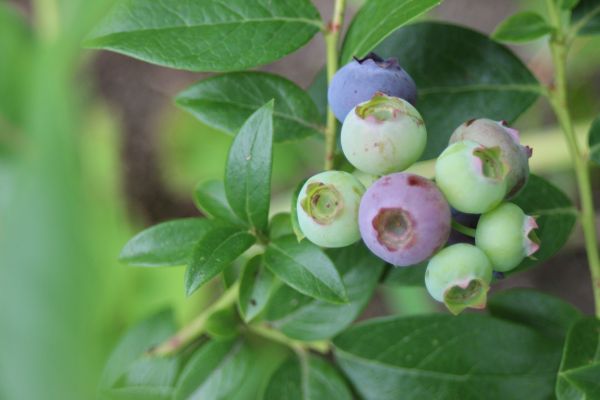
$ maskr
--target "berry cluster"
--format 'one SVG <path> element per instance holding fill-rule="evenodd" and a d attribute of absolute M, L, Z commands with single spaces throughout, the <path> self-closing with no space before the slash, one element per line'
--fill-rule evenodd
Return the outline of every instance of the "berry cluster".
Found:
<path fill-rule="evenodd" d="M 374 254 L 394 266 L 410 266 L 429 260 L 425 277 L 425 285 L 433 298 L 445 304 L 455 315 L 468 307 L 480 308 L 485 306 L 487 293 L 494 271 L 505 272 L 515 268 L 524 258 L 538 251 L 539 243 L 534 231 L 537 227 L 535 219 L 527 215 L 515 204 L 507 202 L 523 188 L 528 178 L 531 149 L 521 145 L 518 132 L 505 123 L 486 119 L 472 119 L 459 126 L 452 135 L 448 146 L 436 160 L 434 181 L 404 171 L 420 159 L 426 146 L 427 134 L 423 118 L 414 106 L 417 97 L 415 83 L 394 59 L 384 60 L 371 53 L 367 58 L 352 61 L 337 72 L 329 86 L 328 100 L 337 118 L 343 122 L 341 133 L 341 146 L 346 159 L 357 169 L 353 174 L 342 171 L 328 171 L 317 174 L 306 181 L 297 198 L 298 223 L 305 236 L 315 244 L 325 247 L 345 247 L 361 239 Z M 453 228 L 463 232 L 473 231 L 472 237 L 452 238 Z M 460 225 L 461 220 L 474 222 L 474 229 Z"/>

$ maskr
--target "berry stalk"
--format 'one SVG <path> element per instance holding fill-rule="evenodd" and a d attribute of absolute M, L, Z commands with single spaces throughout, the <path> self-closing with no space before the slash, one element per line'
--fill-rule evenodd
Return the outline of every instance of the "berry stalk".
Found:
<path fill-rule="evenodd" d="M 343 24 L 345 8 L 346 8 L 346 0 L 335 0 L 334 9 L 332 19 L 327 28 L 325 34 L 327 70 L 327 80 L 329 85 L 339 66 L 338 44 L 340 36 L 340 31 Z M 336 135 L 337 121 L 330 106 L 328 106 L 326 127 L 325 134 L 325 170 L 331 170 L 334 166 L 334 162 L 336 146 Z"/>
<path fill-rule="evenodd" d="M 550 41 L 550 46 L 555 72 L 555 78 L 554 87 L 550 88 L 548 95 L 550 103 L 565 136 L 576 176 L 581 204 L 580 218 L 583 231 L 586 250 L 592 281 L 595 303 L 596 316 L 600 318 L 600 256 L 598 248 L 598 241 L 595 223 L 595 211 L 588 166 L 589 154 L 583 154 L 573 127 L 572 121 L 568 106 L 567 94 L 566 67 L 568 48 L 566 35 L 560 13 L 554 1 L 547 0 L 550 21 L 555 28 L 555 32 Z"/>

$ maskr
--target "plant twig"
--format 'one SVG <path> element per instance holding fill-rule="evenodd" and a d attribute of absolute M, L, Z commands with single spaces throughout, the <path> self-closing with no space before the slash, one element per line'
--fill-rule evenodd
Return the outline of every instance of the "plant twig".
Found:
<path fill-rule="evenodd" d="M 306 352 L 306 350 L 312 350 L 324 354 L 328 352 L 330 348 L 330 343 L 327 341 L 320 341 L 306 342 L 294 340 L 289 338 L 279 331 L 263 325 L 254 325 L 249 327 L 250 332 L 267 339 L 284 345 L 299 354 Z"/>
<path fill-rule="evenodd" d="M 332 19 L 328 26 L 325 35 L 327 67 L 327 81 L 329 85 L 339 66 L 339 61 L 338 44 L 340 35 L 340 31 L 343 24 L 345 7 L 346 0 L 335 0 L 334 10 Z M 330 107 L 328 107 L 327 114 L 327 118 L 325 134 L 325 170 L 333 169 L 336 147 L 336 140 L 337 120 Z"/>
<path fill-rule="evenodd" d="M 452 220 L 451 225 L 452 229 L 467 236 L 474 238 L 476 233 L 476 229 L 465 226 L 454 220 Z"/>

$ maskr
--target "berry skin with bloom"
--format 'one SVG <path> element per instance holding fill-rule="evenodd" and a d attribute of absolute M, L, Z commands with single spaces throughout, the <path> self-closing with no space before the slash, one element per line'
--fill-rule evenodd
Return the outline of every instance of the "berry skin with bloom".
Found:
<path fill-rule="evenodd" d="M 450 204 L 457 210 L 465 213 L 478 214 L 486 212 L 492 209 L 502 202 L 507 192 L 506 167 L 500 157 L 500 147 L 489 148 L 469 140 L 453 143 L 438 157 L 435 167 L 435 179 L 436 183 Z"/>
<path fill-rule="evenodd" d="M 361 237 L 368 248 L 378 257 L 395 266 L 410 266 L 426 260 L 446 243 L 450 230 L 451 217 L 449 205 L 442 194 L 433 182 L 418 175 L 406 173 L 395 173 L 381 178 L 366 191 L 361 201 L 359 212 L 359 222 Z"/>
<path fill-rule="evenodd" d="M 509 127 L 505 121 L 495 121 L 488 119 L 483 118 L 470 120 L 462 124 L 455 130 L 450 139 L 450 144 L 460 141 L 471 140 L 487 147 L 500 147 L 500 159 L 507 167 L 507 199 L 516 196 L 526 183 L 529 176 L 529 167 L 528 160 L 532 154 L 531 148 L 521 145 L 518 130 Z"/>
<path fill-rule="evenodd" d="M 341 145 L 345 156 L 354 167 L 365 172 L 376 175 L 382 175 L 401 171 L 409 167 L 420 158 L 426 146 L 427 136 L 424 122 L 418 111 L 408 102 L 399 98 L 377 93 L 368 101 L 359 104 L 346 116 L 341 131 Z"/>
<path fill-rule="evenodd" d="M 530 256 L 539 250 L 540 245 L 535 230 L 538 226 L 534 218 L 525 214 L 517 205 L 510 203 L 504 203 L 495 209 L 482 215 L 478 223 L 475 236 L 476 244 L 487 256 L 491 262 L 494 270 L 502 272 L 507 272 L 518 266 L 525 257 Z"/>
<path fill-rule="evenodd" d="M 434 299 L 445 304 L 454 315 L 458 314 L 466 308 L 474 308 L 481 309 L 485 307 L 487 299 L 487 293 L 492 277 L 492 266 L 484 252 L 475 246 L 462 243 L 447 247 L 432 257 L 428 264 L 425 276 L 425 284 L 428 291 Z"/>
<path fill-rule="evenodd" d="M 296 204 L 298 220 L 301 231 L 311 242 L 323 247 L 345 247 L 359 240 L 360 236 L 357 219 L 360 202 L 365 189 L 358 179 L 349 173 L 341 171 L 325 171 L 308 179 L 300 191 Z"/>
<path fill-rule="evenodd" d="M 370 99 L 375 93 L 379 92 L 404 99 L 414 105 L 417 97 L 417 91 L 415 83 L 405 70 L 400 67 L 396 59 L 392 58 L 385 60 L 373 53 L 371 53 L 363 59 L 356 59 L 350 62 L 337 71 L 330 84 L 328 91 L 328 101 L 337 119 L 342 123 L 350 111 L 357 105 Z"/>

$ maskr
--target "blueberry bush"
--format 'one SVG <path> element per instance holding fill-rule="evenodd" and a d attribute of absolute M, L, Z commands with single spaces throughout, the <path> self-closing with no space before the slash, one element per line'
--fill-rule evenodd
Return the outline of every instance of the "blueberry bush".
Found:
<path fill-rule="evenodd" d="M 99 390 L 101 399 L 550 399 L 600 399 L 600 320 L 585 316 L 563 300 L 532 290 L 514 289 L 487 296 L 495 281 L 539 265 L 563 247 L 577 222 L 583 229 L 596 306 L 596 316 L 600 316 L 600 261 L 588 163 L 600 161 L 600 122 L 590 127 L 590 152 L 585 154 L 574 132 L 565 77 L 568 51 L 580 35 L 600 34 L 600 0 L 546 0 L 547 13 L 522 12 L 499 24 L 491 38 L 467 28 L 446 23 L 413 21 L 438 5 L 440 0 L 368 0 L 354 17 L 342 38 L 346 1 L 332 0 L 333 19 L 324 22 L 310 0 L 121 0 L 86 40 L 87 47 L 114 51 L 165 67 L 218 73 L 179 93 L 176 103 L 209 126 L 234 136 L 222 181 L 200 182 L 194 197 L 202 216 L 165 222 L 140 232 L 125 245 L 120 258 L 126 264 L 149 267 L 186 265 L 185 288 L 187 295 L 216 280 L 223 292 L 187 326 L 176 327 L 171 312 L 155 314 L 127 331 L 108 361 Z M 536 155 L 511 124 L 541 96 L 547 100 L 564 133 L 576 175 L 581 203 L 577 208 L 558 188 L 529 171 L 529 158 Z M 301 182 L 290 182 L 289 213 L 270 213 L 273 143 L 297 141 L 316 136 L 325 148 L 324 170 Z M 452 313 L 380 318 L 354 324 L 380 284 L 421 285 Z M 275 61 L 300 48 L 320 32 L 326 41 L 325 69 L 307 92 L 282 76 L 248 70 Z M 542 84 L 502 42 L 523 43 L 546 36 L 554 67 L 552 83 Z M 435 160 L 435 175 L 422 177 L 408 169 L 420 160 Z M 272 356 L 274 346 L 288 348 L 285 358 Z M 485 311 L 463 313 L 468 307 Z"/>

